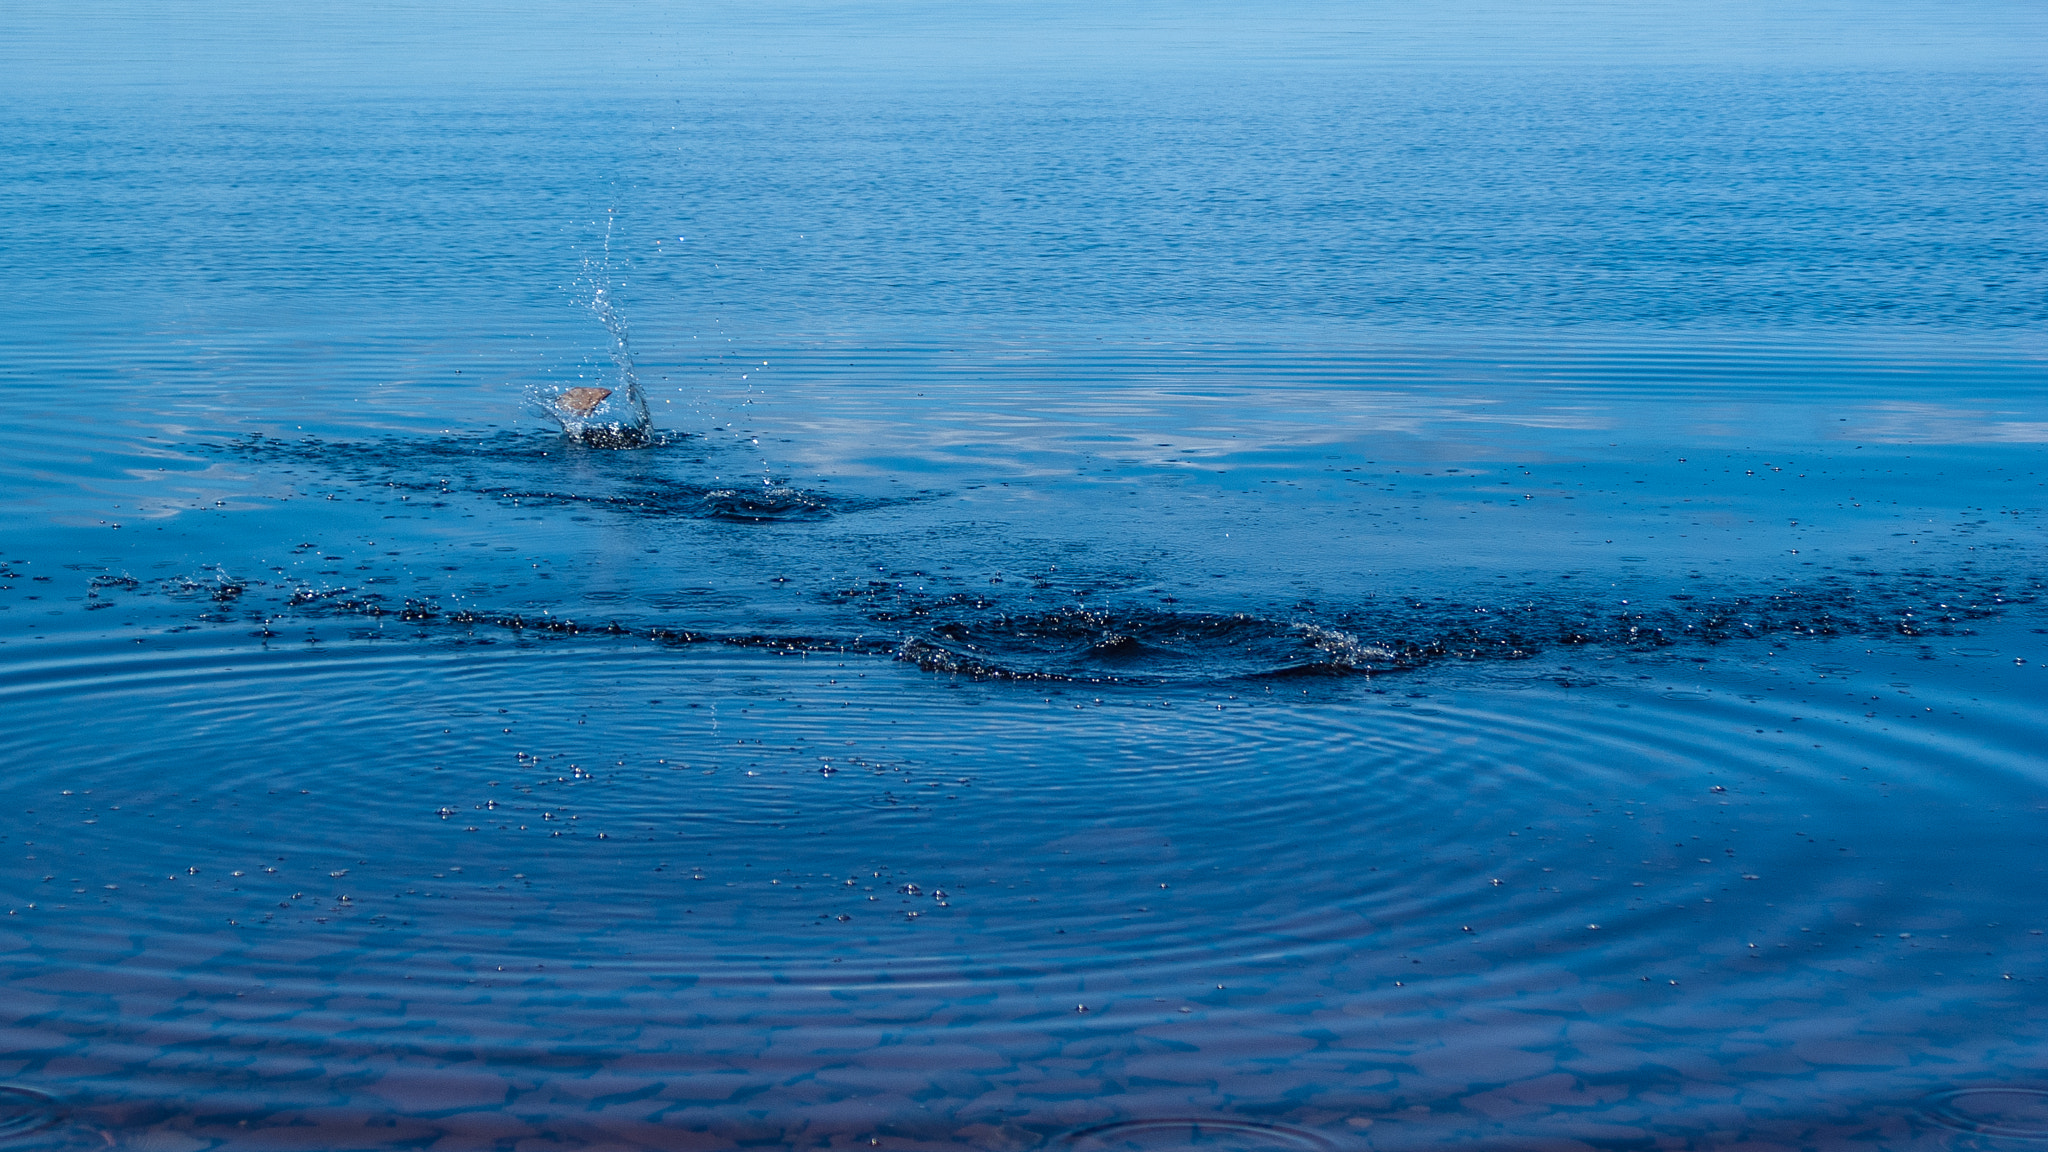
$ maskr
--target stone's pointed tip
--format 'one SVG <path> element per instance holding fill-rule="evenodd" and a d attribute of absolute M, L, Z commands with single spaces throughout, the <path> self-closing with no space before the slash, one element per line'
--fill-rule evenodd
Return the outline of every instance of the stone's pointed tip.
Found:
<path fill-rule="evenodd" d="M 566 390 L 555 397 L 555 404 L 562 409 L 579 416 L 587 414 L 612 394 L 610 389 L 594 387 L 578 387 Z"/>

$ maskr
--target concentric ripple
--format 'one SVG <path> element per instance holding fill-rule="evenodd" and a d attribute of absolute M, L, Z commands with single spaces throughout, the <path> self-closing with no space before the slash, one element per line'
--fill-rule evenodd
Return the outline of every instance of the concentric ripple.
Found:
<path fill-rule="evenodd" d="M 1961 1131 L 2015 1139 L 2048 1140 L 2048 1090 L 2029 1087 L 1978 1087 L 1958 1089 L 1939 1094 L 1930 1101 L 1932 1115 L 1944 1124 Z"/>
<path fill-rule="evenodd" d="M 56 1123 L 62 1116 L 55 1101 L 45 1094 L 31 1089 L 0 1084 L 0 1143 L 40 1131 Z"/>
<path fill-rule="evenodd" d="M 1029 685 L 932 676 L 888 659 L 665 647 L 626 636 L 478 648 L 452 643 L 226 646 L 204 633 L 172 652 L 90 643 L 41 649 L 0 687 L 12 715 L 90 708 L 105 728 L 89 746 L 32 719 L 0 739 L 17 772 L 0 798 L 23 814 L 0 942 L 25 1053 L 7 1074 L 60 1088 L 110 1131 L 145 1123 L 234 1147 L 269 1148 L 371 1116 L 399 1140 L 482 1142 L 518 1115 L 582 1145 L 874 1140 L 899 1146 L 1258 1147 L 1573 1139 L 1655 1113 L 1674 1132 L 1810 1120 L 1815 1069 L 1853 1065 L 1874 1101 L 1938 1089 L 1903 1053 L 1936 1044 L 1952 1056 L 1942 1076 L 2002 1077 L 2001 1051 L 2033 1044 L 2028 937 L 1993 878 L 2027 857 L 2026 832 L 1985 803 L 2029 774 L 2025 726 L 1927 727 L 1808 700 L 1793 721 L 1771 694 L 1793 682 L 1763 662 L 1713 668 L 1637 663 L 1569 673 L 1259 682 L 1198 691 Z M 199 1067 L 208 1108 L 165 1118 L 162 1101 L 194 1098 Z"/>
<path fill-rule="evenodd" d="M 1158 1119 L 1125 1121 L 1090 1128 L 1065 1137 L 1065 1146 L 1080 1152 L 1166 1152 L 1170 1150 L 1205 1148 L 1223 1152 L 1321 1152 L 1334 1146 L 1314 1133 L 1229 1118 Z"/>

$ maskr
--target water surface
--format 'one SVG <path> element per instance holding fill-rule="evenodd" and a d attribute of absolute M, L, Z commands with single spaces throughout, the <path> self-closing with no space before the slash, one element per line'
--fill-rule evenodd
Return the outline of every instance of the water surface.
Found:
<path fill-rule="evenodd" d="M 531 14 L 125 12 L 9 11 L 5 136 L 0 575 L 0 804 L 0 1146 L 55 1149 L 1036 1148 L 2017 1148 L 2048 1137 L 2043 915 L 2043 311 L 2039 13 L 2022 6 L 1898 7 L 1877 23 L 1819 4 L 1694 14 L 1585 7 L 1424 15 L 1304 7 L 1277 18 L 1166 8 Z M 629 367 L 647 393 L 655 442 L 628 452 L 571 443 L 528 402 L 570 387 L 616 387 Z"/>

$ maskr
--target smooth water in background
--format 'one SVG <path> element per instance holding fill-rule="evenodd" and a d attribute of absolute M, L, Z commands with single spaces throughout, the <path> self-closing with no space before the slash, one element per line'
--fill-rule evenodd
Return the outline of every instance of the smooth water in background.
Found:
<path fill-rule="evenodd" d="M 11 5 L 0 12 L 0 718 L 0 1149 L 250 1149 L 2022 1149 L 2048 1138 L 2048 632 L 2042 550 L 2048 438 L 2048 16 L 2030 3 L 1850 5 L 1762 5 L 787 5 L 749 8 Z M 615 387 L 628 367 L 647 391 L 657 443 L 633 452 L 572 445 L 532 405 L 567 387 Z"/>

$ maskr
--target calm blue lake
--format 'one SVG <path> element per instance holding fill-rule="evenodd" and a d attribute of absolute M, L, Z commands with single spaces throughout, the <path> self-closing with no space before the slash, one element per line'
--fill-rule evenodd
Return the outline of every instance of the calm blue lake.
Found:
<path fill-rule="evenodd" d="M 2048 1140 L 2048 532 L 2048 12 L 2027 3 L 1446 4 L 502 5 L 29 3 L 0 10 L 0 766 L 0 1149 L 264 1152 L 819 1149 L 1147 1150 L 1997 1150 Z"/>

